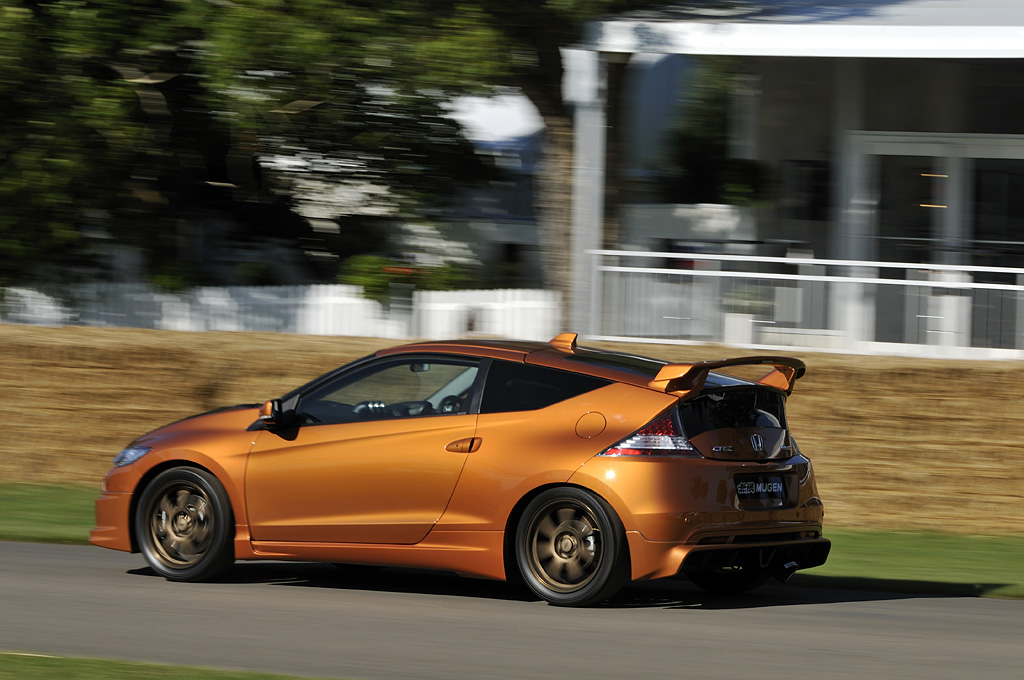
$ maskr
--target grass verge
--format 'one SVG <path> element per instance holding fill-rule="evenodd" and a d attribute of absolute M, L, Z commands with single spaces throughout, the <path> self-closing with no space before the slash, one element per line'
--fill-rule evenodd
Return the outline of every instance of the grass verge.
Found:
<path fill-rule="evenodd" d="M 985 596 L 1024 599 L 1024 536 L 979 536 L 922 532 L 860 531 L 829 529 L 826 534 L 834 543 L 827 565 L 795 575 L 793 582 L 801 585 L 971 596 Z M 23 484 L 0 484 L 0 540 L 86 544 L 93 521 L 93 503 L 100 490 L 78 486 Z"/>
<path fill-rule="evenodd" d="M 74 544 L 87 544 L 89 532 L 94 523 L 94 502 L 100 493 L 98 488 L 65 485 L 1 483 L 0 488 L 0 540 Z"/>
<path fill-rule="evenodd" d="M 797 574 L 793 579 L 793 584 L 905 592 L 1024 599 L 1024 536 L 975 536 L 943 533 L 828 530 L 825 535 L 833 541 L 833 547 L 827 563 L 821 567 Z"/>
<path fill-rule="evenodd" d="M 197 677 L 206 680 L 297 680 L 297 676 L 274 675 L 270 674 L 127 662 L 102 659 L 89 659 L 58 657 L 10 652 L 0 652 L 0 679 L 35 680 L 114 680 L 125 679 L 192 680 Z"/>

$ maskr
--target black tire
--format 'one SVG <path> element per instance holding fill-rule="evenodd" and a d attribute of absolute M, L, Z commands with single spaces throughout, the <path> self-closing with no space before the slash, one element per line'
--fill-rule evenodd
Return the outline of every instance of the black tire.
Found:
<path fill-rule="evenodd" d="M 629 562 L 623 527 L 616 514 L 604 500 L 585 490 L 574 487 L 546 489 L 526 506 L 517 528 L 515 542 L 516 559 L 525 583 L 539 597 L 554 605 L 583 607 L 608 599 L 620 590 L 629 576 Z"/>
<path fill-rule="evenodd" d="M 711 593 L 726 595 L 734 595 L 749 592 L 763 585 L 769 578 L 769 574 L 761 568 L 750 566 L 735 566 L 719 568 L 711 570 L 692 572 L 687 574 L 690 581 L 700 588 Z"/>
<path fill-rule="evenodd" d="M 203 470 L 189 467 L 177 467 L 160 472 L 143 490 L 136 509 L 134 526 L 138 546 L 150 567 L 160 575 L 171 581 L 200 581 L 214 578 L 228 569 L 234 561 L 233 543 L 234 525 L 230 503 L 222 485 L 213 475 Z"/>

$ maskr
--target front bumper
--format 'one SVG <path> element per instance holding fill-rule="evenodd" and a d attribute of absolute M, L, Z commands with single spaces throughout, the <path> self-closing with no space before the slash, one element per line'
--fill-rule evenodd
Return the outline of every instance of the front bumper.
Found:
<path fill-rule="evenodd" d="M 128 493 L 106 491 L 95 501 L 96 525 L 91 531 L 89 539 L 91 544 L 116 550 L 132 552 L 129 515 L 132 495 Z"/>

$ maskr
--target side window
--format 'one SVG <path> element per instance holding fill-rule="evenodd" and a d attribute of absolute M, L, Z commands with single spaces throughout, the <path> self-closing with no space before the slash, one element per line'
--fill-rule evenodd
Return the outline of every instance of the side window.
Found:
<path fill-rule="evenodd" d="M 494 360 L 488 371 L 481 406 L 481 413 L 492 413 L 522 411 L 540 409 L 609 384 L 608 380 L 545 367 L 498 360 Z"/>
<path fill-rule="evenodd" d="M 468 413 L 479 364 L 477 359 L 444 358 L 421 356 L 384 359 L 338 377 L 302 398 L 297 409 L 307 424 L 355 422 L 359 421 Z"/>

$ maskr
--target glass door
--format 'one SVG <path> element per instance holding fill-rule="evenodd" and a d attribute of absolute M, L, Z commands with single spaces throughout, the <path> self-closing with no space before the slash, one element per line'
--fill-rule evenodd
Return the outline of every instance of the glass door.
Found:
<path fill-rule="evenodd" d="M 949 205 L 949 173 L 944 171 L 941 159 L 929 156 L 879 155 L 877 161 L 878 201 L 876 211 L 878 261 L 907 263 L 944 262 L 942 235 Z M 876 340 L 882 342 L 902 342 L 927 343 L 933 314 L 929 312 L 929 289 L 906 286 L 882 286 L 876 301 Z M 929 273 L 901 268 L 880 268 L 878 274 L 880 278 L 909 279 L 927 279 Z"/>

